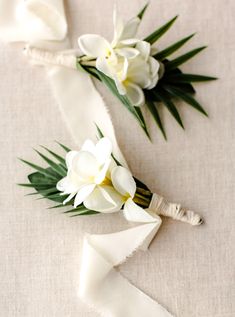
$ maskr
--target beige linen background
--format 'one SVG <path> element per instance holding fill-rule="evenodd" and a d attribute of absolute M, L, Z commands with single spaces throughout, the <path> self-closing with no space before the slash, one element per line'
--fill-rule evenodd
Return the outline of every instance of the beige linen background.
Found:
<path fill-rule="evenodd" d="M 153 144 L 148 141 L 132 117 L 104 87 L 99 87 L 110 109 L 120 145 L 134 174 L 148 184 L 153 190 L 202 214 L 206 224 L 196 228 L 166 218 L 148 253 L 139 252 L 120 268 L 122 274 L 178 317 L 235 317 L 235 236 L 234 232 L 235 218 L 235 166 L 234 161 L 235 91 L 234 87 L 235 75 L 235 4 L 234 0 L 153 0 L 140 29 L 140 34 L 145 35 L 175 15 L 181 14 L 175 26 L 159 43 L 160 48 L 197 30 L 198 34 L 182 52 L 203 44 L 208 44 L 209 48 L 185 66 L 184 71 L 216 75 L 220 81 L 197 86 L 197 96 L 208 111 L 210 118 L 206 119 L 188 106 L 179 103 L 179 109 L 185 123 L 186 131 L 180 129 L 165 108 L 161 110 L 168 136 L 168 142 L 164 141 L 151 118 L 146 115 L 153 139 Z M 69 146 L 74 147 L 49 85 L 44 69 L 32 67 L 21 53 L 21 45 L 10 46 L 0 43 L 0 111 L 1 185 L 0 246 L 1 250 L 0 267 L 0 317 L 31 317 L 98 316 L 91 309 L 79 301 L 76 294 L 83 236 L 85 232 L 106 233 L 130 227 L 121 214 L 76 218 L 70 218 L 57 211 L 47 210 L 51 203 L 43 200 L 35 200 L 35 196 L 23 197 L 28 191 L 16 186 L 16 182 L 24 182 L 30 169 L 17 162 L 17 156 L 39 161 L 32 148 L 42 144 L 57 150 L 54 140 L 58 140 Z M 70 29 L 70 37 L 76 47 L 78 35 L 85 33 L 100 33 L 109 38 L 112 34 L 112 11 L 115 0 L 69 0 L 66 5 Z M 118 5 L 125 19 L 134 15 L 145 2 L 141 0 L 119 0 Z"/>

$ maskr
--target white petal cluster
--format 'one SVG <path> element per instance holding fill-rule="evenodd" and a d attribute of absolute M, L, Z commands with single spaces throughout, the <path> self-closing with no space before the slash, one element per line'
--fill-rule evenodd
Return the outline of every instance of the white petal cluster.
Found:
<path fill-rule="evenodd" d="M 96 145 L 91 140 L 87 140 L 82 147 L 80 151 L 71 151 L 67 153 L 66 160 L 67 170 L 68 168 L 67 176 L 57 183 L 57 189 L 62 192 L 62 195 L 69 196 L 65 199 L 64 204 L 74 198 L 74 207 L 76 207 L 83 203 L 86 208 L 103 213 L 110 213 L 118 211 L 123 207 L 126 218 L 129 219 L 131 214 L 145 213 L 143 209 L 134 203 L 133 199 L 136 192 L 136 182 L 128 169 L 117 165 L 112 158 L 112 144 L 108 138 L 101 138 Z"/>
<path fill-rule="evenodd" d="M 96 60 L 96 68 L 114 80 L 119 93 L 122 95 L 126 95 L 135 106 L 140 106 L 144 104 L 145 100 L 143 89 L 151 89 L 156 86 L 159 78 L 159 71 L 160 65 L 158 61 L 151 56 L 151 47 L 149 43 L 140 40 L 136 38 L 136 35 L 140 21 L 138 17 L 132 19 L 125 24 L 121 18 L 117 14 L 115 9 L 114 12 L 113 20 L 114 24 L 114 36 L 111 43 L 99 35 L 91 34 L 82 35 L 78 40 L 80 48 L 86 58 Z"/>

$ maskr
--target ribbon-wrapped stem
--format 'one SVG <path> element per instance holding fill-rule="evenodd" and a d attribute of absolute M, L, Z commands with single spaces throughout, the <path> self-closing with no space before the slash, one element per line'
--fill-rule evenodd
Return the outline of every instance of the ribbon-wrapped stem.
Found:
<path fill-rule="evenodd" d="M 59 52 L 55 52 L 41 49 L 27 45 L 24 49 L 24 54 L 35 62 L 39 64 L 46 65 L 50 65 L 63 66 L 72 69 L 77 69 L 77 58 L 76 54 L 71 53 Z"/>
<path fill-rule="evenodd" d="M 148 209 L 157 214 L 160 215 L 172 218 L 173 219 L 188 223 L 194 226 L 199 225 L 203 223 L 203 220 L 200 215 L 190 210 L 188 210 L 184 208 L 179 204 L 173 203 L 169 203 L 166 199 L 161 196 L 157 194 L 153 194 L 152 199 L 151 201 Z"/>

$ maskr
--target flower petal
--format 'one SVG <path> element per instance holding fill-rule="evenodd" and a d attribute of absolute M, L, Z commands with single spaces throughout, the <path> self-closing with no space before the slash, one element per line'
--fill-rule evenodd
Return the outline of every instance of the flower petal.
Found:
<path fill-rule="evenodd" d="M 126 85 L 126 89 L 127 93 L 126 94 L 129 100 L 136 106 L 142 106 L 145 102 L 145 97 L 142 89 L 137 85 L 132 83 L 128 83 L 127 87 Z"/>
<path fill-rule="evenodd" d="M 127 75 L 129 82 L 136 84 L 142 88 L 146 88 L 147 87 L 151 84 L 151 80 L 150 67 L 148 62 L 144 60 L 142 56 L 140 56 L 140 55 L 133 59 L 129 59 L 128 76 Z"/>
<path fill-rule="evenodd" d="M 68 172 L 67 176 L 62 179 L 57 183 L 56 187 L 57 189 L 65 194 L 70 194 L 74 192 L 77 192 L 80 187 L 84 185 L 77 177 L 77 176 L 72 170 Z"/>
<path fill-rule="evenodd" d="M 73 160 L 79 152 L 77 151 L 69 151 L 66 155 L 66 165 L 68 169 L 69 170 L 70 170 L 72 166 L 72 162 Z"/>
<path fill-rule="evenodd" d="M 99 35 L 93 34 L 85 34 L 87 35 L 83 35 L 78 39 L 78 43 L 81 50 L 87 56 L 96 58 L 102 56 L 106 56 L 107 54 L 111 49 L 111 47 L 108 41 L 104 38 Z"/>
<path fill-rule="evenodd" d="M 126 202 L 123 209 L 124 210 L 123 213 L 125 217 L 128 221 L 136 222 L 147 223 L 156 221 L 156 218 L 155 218 L 148 213 L 147 211 L 136 204 L 135 203 L 130 197 Z"/>
<path fill-rule="evenodd" d="M 68 181 L 68 177 L 67 176 L 63 178 L 56 184 L 56 186 L 57 190 L 63 192 L 66 190 L 67 185 Z"/>
<path fill-rule="evenodd" d="M 109 168 L 110 162 L 111 164 L 111 159 L 107 159 L 105 163 L 100 171 L 97 176 L 96 176 L 94 181 L 97 185 L 102 183 L 104 181 Z"/>
<path fill-rule="evenodd" d="M 95 153 L 94 151 L 95 156 L 100 164 L 104 164 L 108 158 L 109 159 L 110 159 L 112 152 L 112 143 L 109 138 L 105 137 L 102 137 L 98 142 L 95 147 Z"/>
<path fill-rule="evenodd" d="M 72 199 L 76 194 L 76 192 L 72 193 L 63 201 L 63 203 L 64 205 Z"/>
<path fill-rule="evenodd" d="M 121 39 L 123 40 L 133 38 L 135 37 L 140 23 L 140 19 L 137 17 L 134 18 L 128 21 L 124 27 L 124 29 L 122 33 Z"/>
<path fill-rule="evenodd" d="M 99 212 L 108 213 L 115 212 L 120 210 L 124 202 L 120 194 L 111 186 L 97 186 L 93 192 L 92 193 L 84 202 L 85 207 L 91 210 L 97 211 Z"/>
<path fill-rule="evenodd" d="M 150 55 L 151 46 L 148 42 L 144 41 L 139 41 L 136 45 L 136 49 L 138 50 L 145 61 L 147 61 Z"/>
<path fill-rule="evenodd" d="M 109 59 L 105 59 L 107 58 L 103 56 L 102 57 L 98 57 L 96 61 L 96 68 L 107 76 L 111 78 L 113 78 L 115 74 L 114 65 L 111 64 L 113 63 L 110 63 Z"/>
<path fill-rule="evenodd" d="M 120 46 L 132 46 L 138 43 L 140 40 L 138 39 L 132 38 L 134 39 L 130 39 L 122 40 L 120 42 Z"/>
<path fill-rule="evenodd" d="M 73 162 L 72 168 L 73 172 L 77 174 L 79 178 L 83 179 L 85 181 L 87 178 L 89 183 L 90 182 L 90 178 L 95 176 L 98 174 L 100 166 L 95 156 L 92 154 L 88 152 L 84 151 L 80 151 L 76 157 L 74 158 L 72 164 Z"/>
<path fill-rule="evenodd" d="M 120 80 L 116 77 L 115 79 L 114 77 L 115 85 L 116 83 L 116 87 L 120 95 L 125 95 L 127 93 L 126 88 Z"/>
<path fill-rule="evenodd" d="M 95 145 L 93 141 L 89 139 L 87 139 L 83 144 L 81 148 L 81 151 L 86 151 L 92 153 L 94 156 L 95 150 Z"/>
<path fill-rule="evenodd" d="M 116 47 L 122 35 L 124 28 L 124 24 L 122 19 L 120 15 L 118 14 L 116 6 L 115 7 L 113 13 L 113 19 L 114 33 L 114 37 L 111 45 L 113 46 L 111 47 Z"/>
<path fill-rule="evenodd" d="M 84 201 L 93 191 L 96 185 L 94 184 L 89 184 L 91 185 L 86 185 L 81 188 L 78 192 L 75 198 L 74 205 L 75 208 L 84 202 Z"/>
<path fill-rule="evenodd" d="M 151 84 L 150 84 L 145 88 L 148 89 L 152 89 L 156 86 L 159 79 L 159 76 L 160 64 L 155 58 L 151 57 L 149 59 L 150 72 L 152 80 L 151 79 Z"/>
<path fill-rule="evenodd" d="M 137 49 L 129 47 L 124 47 L 122 48 L 116 49 L 115 52 L 119 55 L 128 59 L 130 59 L 134 58 L 139 55 L 139 51 Z"/>
<path fill-rule="evenodd" d="M 135 194 L 136 190 L 136 184 L 132 175 L 128 169 L 121 166 L 118 166 L 114 168 L 111 173 L 111 179 L 114 187 L 118 192 L 124 196 L 133 198 Z"/>

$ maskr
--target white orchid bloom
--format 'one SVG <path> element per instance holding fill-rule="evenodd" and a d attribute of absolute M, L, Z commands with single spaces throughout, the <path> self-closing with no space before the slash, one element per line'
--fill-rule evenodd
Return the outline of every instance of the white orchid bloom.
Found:
<path fill-rule="evenodd" d="M 57 189 L 65 195 L 69 195 L 67 199 L 63 202 L 66 203 L 75 197 L 74 202 L 74 208 L 83 203 L 86 208 L 102 212 L 112 212 L 120 210 L 123 203 L 123 200 L 121 196 L 113 187 L 110 180 L 110 169 L 112 165 L 111 152 L 112 154 L 112 144 L 108 138 L 103 138 L 95 145 L 92 141 L 88 140 L 85 142 L 80 151 L 71 151 L 66 154 L 66 163 L 68 170 L 67 176 L 57 183 Z"/>

